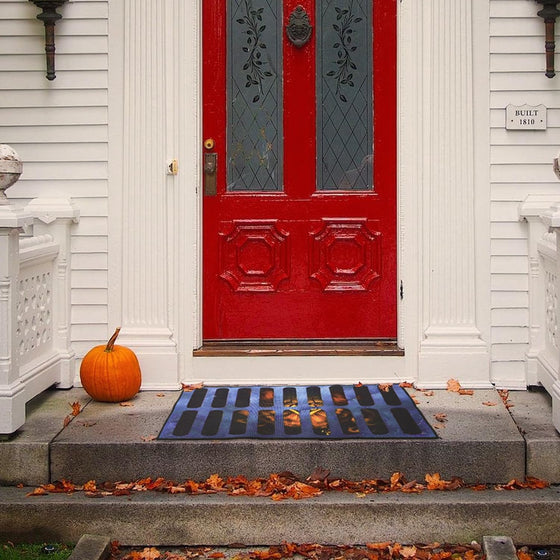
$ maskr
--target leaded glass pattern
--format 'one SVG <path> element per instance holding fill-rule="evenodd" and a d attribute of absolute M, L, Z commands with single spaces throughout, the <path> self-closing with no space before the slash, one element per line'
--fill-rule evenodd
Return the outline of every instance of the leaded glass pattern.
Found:
<path fill-rule="evenodd" d="M 321 0 L 317 6 L 317 190 L 338 190 L 367 191 L 373 189 L 373 100 L 372 77 L 372 0 Z"/>
<path fill-rule="evenodd" d="M 227 136 L 228 142 L 227 191 L 282 191 L 282 111 L 282 68 L 281 41 L 282 3 L 275 0 L 229 0 L 228 5 L 228 79 Z"/>

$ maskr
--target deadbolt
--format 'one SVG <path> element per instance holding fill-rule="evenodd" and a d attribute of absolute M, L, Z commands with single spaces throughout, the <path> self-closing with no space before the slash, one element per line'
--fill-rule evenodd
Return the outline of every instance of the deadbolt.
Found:
<path fill-rule="evenodd" d="M 210 150 L 214 148 L 215 142 L 213 138 L 209 138 L 204 141 L 204 145 L 205 149 Z"/>

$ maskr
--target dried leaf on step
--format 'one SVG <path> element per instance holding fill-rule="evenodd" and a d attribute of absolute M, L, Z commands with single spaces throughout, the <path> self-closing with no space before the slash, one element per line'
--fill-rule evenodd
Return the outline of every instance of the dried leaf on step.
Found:
<path fill-rule="evenodd" d="M 71 408 L 72 406 L 72 411 L 71 413 L 74 417 L 81 413 L 81 403 L 77 401 L 70 404 Z"/>
<path fill-rule="evenodd" d="M 200 383 L 192 384 L 182 384 L 182 390 L 185 392 L 191 392 L 197 390 L 195 389 L 200 389 L 204 386 L 203 382 L 198 382 Z"/>
<path fill-rule="evenodd" d="M 152 441 L 158 438 L 154 435 L 150 435 L 148 436 L 142 436 L 141 439 L 142 441 L 147 442 Z"/>
<path fill-rule="evenodd" d="M 447 414 L 445 413 L 437 413 L 433 415 L 435 416 L 433 417 L 437 420 L 436 421 L 443 423 L 447 421 Z"/>
<path fill-rule="evenodd" d="M 32 491 L 26 494 L 26 497 L 37 496 L 43 496 L 48 494 L 48 493 L 45 489 L 41 487 L 37 487 Z"/>
<path fill-rule="evenodd" d="M 119 405 L 123 407 L 132 407 L 135 405 L 132 402 L 128 401 L 124 401 L 119 403 Z"/>
<path fill-rule="evenodd" d="M 496 404 L 498 403 L 490 401 L 486 401 L 482 403 L 483 405 L 491 407 L 494 406 L 498 405 Z"/>
<path fill-rule="evenodd" d="M 465 395 L 470 396 L 474 395 L 474 390 L 466 389 L 461 389 L 457 392 L 461 395 Z"/>
<path fill-rule="evenodd" d="M 390 390 L 391 386 L 391 384 L 389 383 L 382 383 L 377 385 L 380 391 L 387 392 Z"/>
<path fill-rule="evenodd" d="M 399 553 L 401 557 L 406 558 L 411 558 L 415 556 L 417 551 L 416 547 L 414 546 L 404 546 L 400 549 Z"/>
<path fill-rule="evenodd" d="M 403 388 L 412 388 L 414 387 L 413 383 L 407 382 L 403 382 L 399 383 L 399 386 Z"/>
<path fill-rule="evenodd" d="M 461 388 L 461 386 L 458 380 L 454 379 L 449 379 L 447 382 L 447 391 L 452 392 L 459 392 Z"/>

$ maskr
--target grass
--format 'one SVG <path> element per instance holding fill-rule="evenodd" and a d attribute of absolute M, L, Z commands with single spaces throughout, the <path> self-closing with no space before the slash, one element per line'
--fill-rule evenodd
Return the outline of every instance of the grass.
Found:
<path fill-rule="evenodd" d="M 72 546 L 61 544 L 48 545 L 42 544 L 26 544 L 16 545 L 9 543 L 0 543 L 0 560 L 67 560 L 72 552 Z"/>

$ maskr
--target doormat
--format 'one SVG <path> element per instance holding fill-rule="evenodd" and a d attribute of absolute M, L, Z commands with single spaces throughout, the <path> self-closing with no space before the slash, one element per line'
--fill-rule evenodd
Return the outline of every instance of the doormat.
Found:
<path fill-rule="evenodd" d="M 165 440 L 199 440 L 248 438 L 271 439 L 387 439 L 438 438 L 435 433 L 406 391 L 398 385 L 384 386 L 360 384 L 356 385 L 296 386 L 251 386 L 203 387 L 181 394 L 158 437 Z"/>

